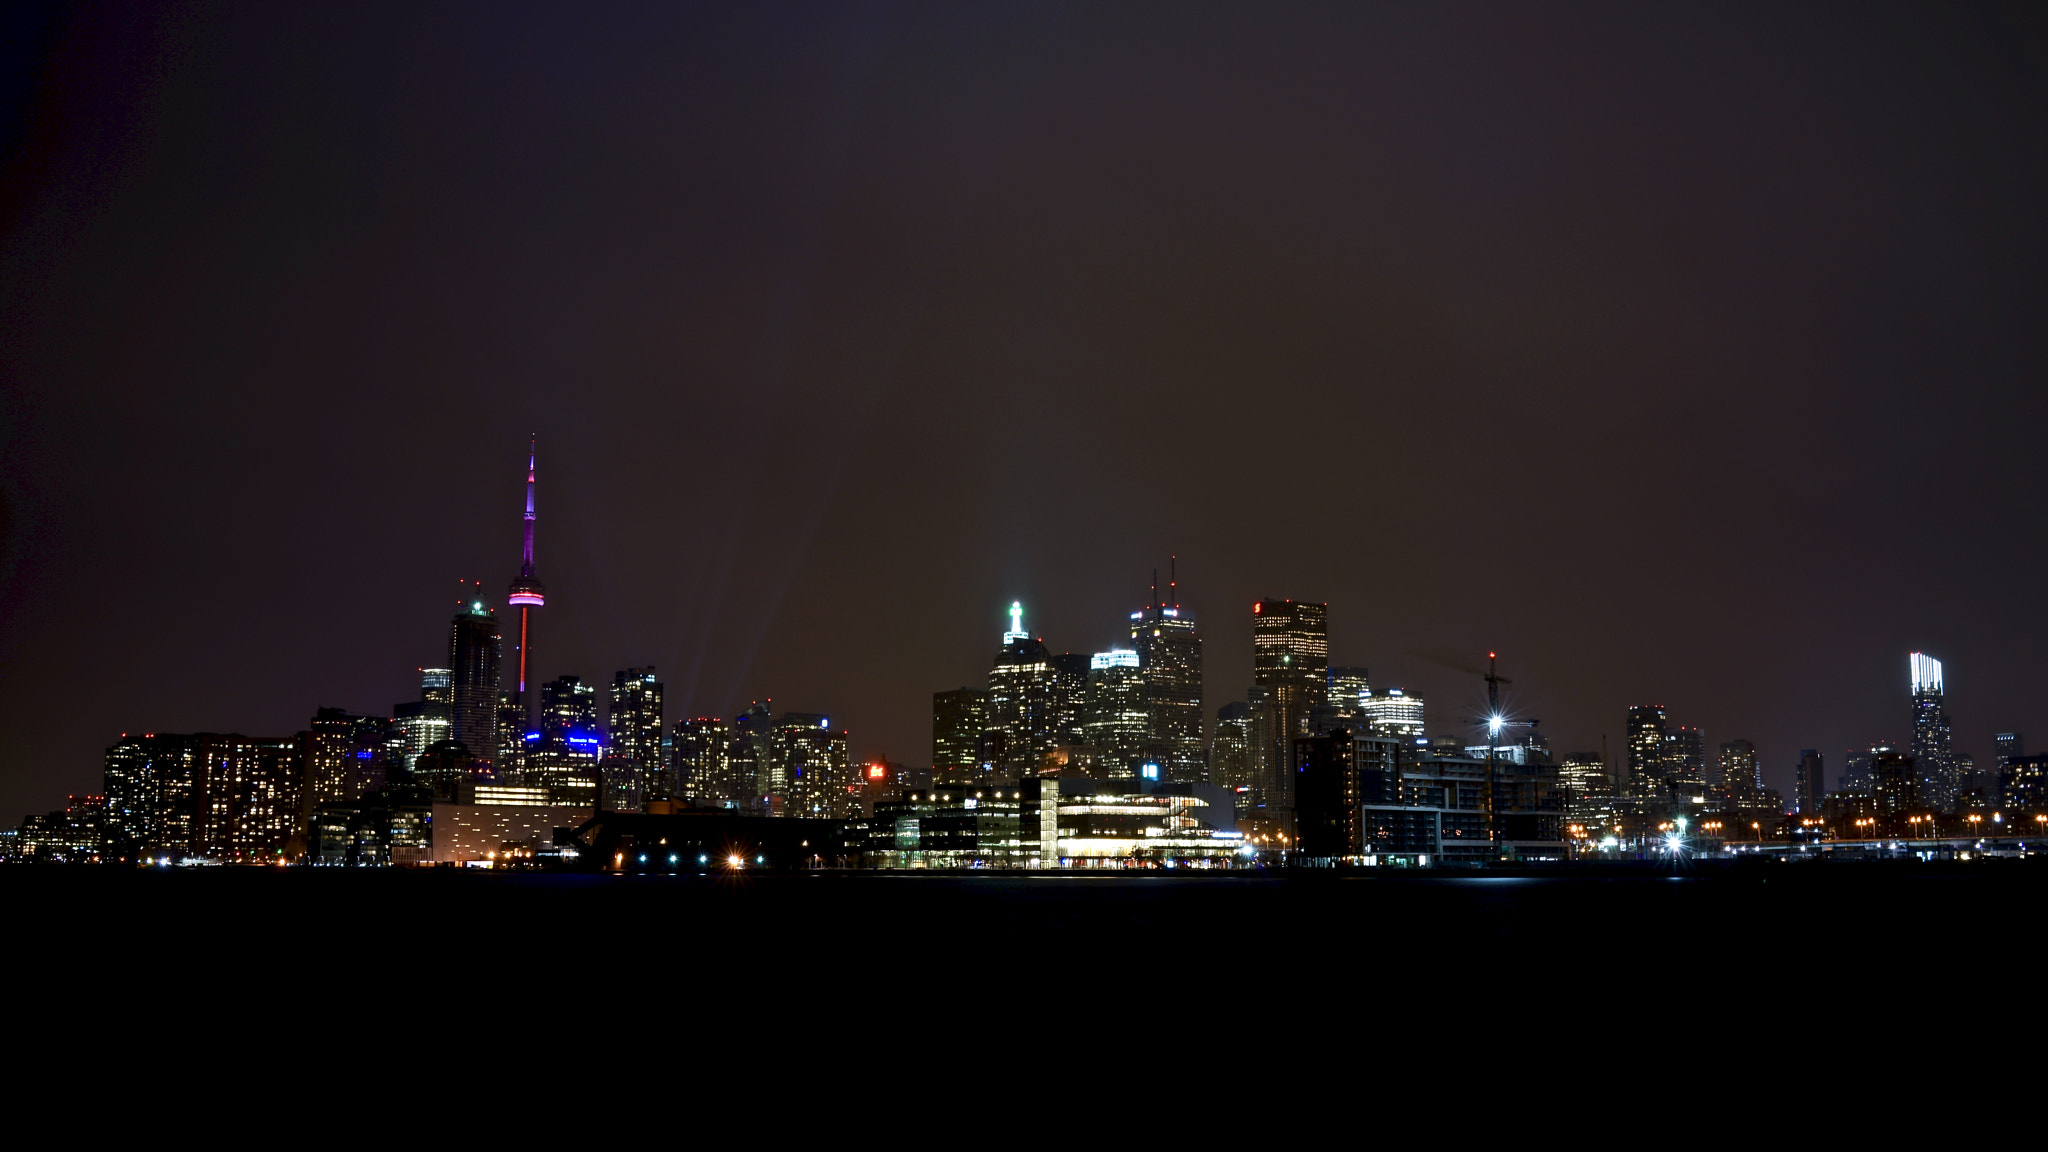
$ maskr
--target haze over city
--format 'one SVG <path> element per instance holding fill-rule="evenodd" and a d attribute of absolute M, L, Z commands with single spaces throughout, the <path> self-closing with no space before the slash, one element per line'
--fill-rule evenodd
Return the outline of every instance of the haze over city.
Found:
<path fill-rule="evenodd" d="M 1432 730 L 1470 732 L 1489 650 L 1557 752 L 1621 748 L 1626 707 L 1658 703 L 1709 741 L 1753 740 L 1768 784 L 1789 793 L 1794 758 L 1909 736 L 1908 651 L 1941 658 L 1957 748 L 1988 762 L 1994 731 L 2044 731 L 2043 525 L 2028 440 L 2043 422 L 2043 38 L 2023 9 L 1474 8 L 818 5 L 606 12 L 495 4 L 445 7 L 32 9 L 10 19 L 0 320 L 0 818 L 97 788 L 105 749 L 127 731 L 295 733 L 320 705 L 386 713 L 444 656 L 457 579 L 480 580 L 496 602 L 517 568 L 524 451 L 538 434 L 546 631 L 538 678 L 658 666 L 672 717 L 726 715 L 762 696 L 850 728 L 855 758 L 924 759 L 934 691 L 985 681 L 1014 599 L 1053 652 L 1107 649 L 1170 560 L 1203 635 L 1207 715 L 1251 683 L 1253 601 L 1278 596 L 1329 603 L 1330 659 L 1427 696 Z"/>

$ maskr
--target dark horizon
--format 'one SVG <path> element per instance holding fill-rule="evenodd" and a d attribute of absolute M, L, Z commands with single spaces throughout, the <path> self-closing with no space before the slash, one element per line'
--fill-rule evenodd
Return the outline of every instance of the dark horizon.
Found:
<path fill-rule="evenodd" d="M 1788 793 L 1799 749 L 1819 748 L 1832 786 L 1846 748 L 1909 737 L 1908 651 L 1943 660 L 1957 747 L 1988 768 L 1993 732 L 2044 728 L 2043 524 L 2026 436 L 2043 425 L 2048 92 L 2041 16 L 2024 6 L 1564 8 L 792 5 L 588 12 L 459 3 L 442 6 L 28 8 L 10 17 L 0 208 L 0 822 L 98 790 L 103 750 L 127 731 L 295 733 L 321 705 L 386 715 L 444 655 L 455 579 L 478 580 L 496 606 L 518 570 L 526 440 L 539 435 L 537 680 L 655 665 L 674 721 L 766 698 L 850 728 L 855 757 L 927 762 L 932 691 L 985 682 L 1012 599 L 1054 652 L 1107 649 L 1171 554 L 1204 638 L 1208 716 L 1251 682 L 1251 602 L 1277 596 L 1330 604 L 1331 660 L 1425 695 L 1433 731 L 1480 712 L 1488 650 L 1557 753 L 1624 748 L 1624 709 L 1655 702 L 1707 741 L 1754 740 L 1769 785 Z"/>

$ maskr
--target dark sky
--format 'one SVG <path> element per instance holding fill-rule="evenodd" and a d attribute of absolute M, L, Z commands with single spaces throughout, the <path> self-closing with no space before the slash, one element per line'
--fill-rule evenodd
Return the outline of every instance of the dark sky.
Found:
<path fill-rule="evenodd" d="M 1436 729 L 1475 715 L 1486 649 L 1561 751 L 1620 744 L 1624 708 L 1654 701 L 1716 742 L 1748 736 L 1781 789 L 1797 754 L 1908 733 L 1907 651 L 1944 659 L 1960 747 L 1988 761 L 1992 731 L 2017 727 L 2048 748 L 2041 453 L 2048 218 L 2042 28 L 2016 6 L 1654 5 L 531 5 L 490 3 L 33 8 L 10 19 L 0 226 L 0 820 L 98 788 L 102 750 L 126 730 L 296 732 L 320 704 L 377 712 L 417 696 L 416 667 L 440 663 L 458 577 L 500 596 L 517 569 L 525 438 L 541 435 L 542 674 L 659 666 L 673 716 L 722 712 L 760 695 L 850 727 L 856 754 L 925 760 L 932 690 L 983 682 L 1013 597 L 1054 651 L 1107 648 L 1170 553 L 1206 635 L 1209 707 L 1239 698 L 1250 677 L 1250 602 L 1263 595 L 1329 601 L 1333 658 L 1428 695 Z"/>

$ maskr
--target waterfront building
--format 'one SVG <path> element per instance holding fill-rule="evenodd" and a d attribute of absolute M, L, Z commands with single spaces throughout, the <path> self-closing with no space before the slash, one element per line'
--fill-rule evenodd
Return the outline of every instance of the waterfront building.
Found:
<path fill-rule="evenodd" d="M 605 748 L 598 726 L 595 689 L 575 675 L 564 675 L 541 685 L 537 730 L 526 733 L 526 767 L 521 783 L 547 789 L 556 803 L 589 807 L 599 804 L 601 775 L 599 767 Z"/>
<path fill-rule="evenodd" d="M 332 801 L 351 801 L 384 786 L 389 768 L 387 749 L 390 721 L 382 717 L 358 716 L 336 708 L 318 708 L 306 732 L 306 784 L 310 804 Z"/>
<path fill-rule="evenodd" d="M 1716 784 L 1736 806 L 1746 808 L 1756 806 L 1764 792 L 1755 745 L 1747 739 L 1737 739 L 1720 744 L 1716 774 Z"/>
<path fill-rule="evenodd" d="M 703 806 L 740 805 L 756 799 L 750 761 L 748 771 L 743 778 L 732 770 L 731 746 L 735 740 L 732 724 L 720 718 L 703 717 L 680 720 L 673 725 L 671 738 L 672 774 L 676 784 L 676 796 L 689 798 Z"/>
<path fill-rule="evenodd" d="M 781 815 L 801 818 L 842 819 L 852 816 L 859 803 L 858 788 L 849 763 L 848 732 L 833 728 L 828 717 L 814 714 L 784 713 L 774 732 L 784 802 Z"/>

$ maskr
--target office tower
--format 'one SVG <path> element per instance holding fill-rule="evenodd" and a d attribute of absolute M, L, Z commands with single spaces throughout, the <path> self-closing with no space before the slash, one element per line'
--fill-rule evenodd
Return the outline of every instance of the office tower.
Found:
<path fill-rule="evenodd" d="M 433 800 L 451 802 L 463 799 L 465 785 L 479 782 L 473 757 L 460 742 L 448 738 L 428 746 L 413 761 L 409 775 L 412 783 L 425 790 Z"/>
<path fill-rule="evenodd" d="M 744 779 L 732 771 L 731 745 L 734 741 L 733 726 L 722 719 L 707 717 L 679 720 L 672 727 L 671 747 L 672 773 L 679 795 L 696 801 L 703 806 L 739 805 L 754 799 L 751 761 Z"/>
<path fill-rule="evenodd" d="M 1209 781 L 1242 798 L 1248 798 L 1251 781 L 1248 751 L 1251 708 L 1245 702 L 1234 702 L 1219 708 L 1209 753 Z M 1241 807 L 1238 816 L 1244 814 Z"/>
<path fill-rule="evenodd" d="M 1909 654 L 1909 675 L 1913 704 L 1913 724 L 1910 750 L 1919 774 L 1917 801 L 1936 810 L 1947 810 L 1952 804 L 1955 789 L 1954 768 L 1951 758 L 1951 736 L 1949 719 L 1944 710 L 1942 663 L 1918 651 Z"/>
<path fill-rule="evenodd" d="M 606 751 L 608 755 L 636 763 L 643 799 L 667 800 L 673 793 L 673 784 L 662 755 L 663 687 L 652 666 L 616 671 L 610 691 L 607 716 Z"/>
<path fill-rule="evenodd" d="M 1368 669 L 1364 667 L 1331 667 L 1328 674 L 1328 702 L 1333 707 L 1355 713 L 1362 710 L 1366 699 L 1372 695 L 1370 685 Z"/>
<path fill-rule="evenodd" d="M 595 805 L 599 802 L 600 766 L 604 746 L 598 727 L 595 690 L 574 675 L 565 675 L 539 685 L 539 709 L 537 731 L 528 733 L 524 784 L 548 789 L 552 802 L 569 805 Z"/>
<path fill-rule="evenodd" d="M 501 639 L 495 614 L 484 603 L 480 591 L 474 591 L 461 604 L 450 628 L 449 695 L 453 738 L 461 742 L 482 766 L 495 766 L 497 758 L 498 709 L 500 702 Z"/>
<path fill-rule="evenodd" d="M 1107 779 L 1135 778 L 1141 760 L 1151 754 L 1149 742 L 1151 715 L 1146 682 L 1137 651 L 1114 649 L 1092 655 L 1088 686 L 1088 704 L 1083 734 L 1085 743 L 1095 748 Z"/>
<path fill-rule="evenodd" d="M 1369 694 L 1362 698 L 1360 712 L 1370 723 L 1376 733 L 1388 737 L 1413 739 L 1425 736 L 1425 702 L 1422 696 L 1406 693 L 1402 688 L 1392 687 L 1380 694 Z"/>
<path fill-rule="evenodd" d="M 1663 765 L 1664 775 L 1681 796 L 1704 798 L 1708 788 L 1705 766 L 1704 739 L 1700 729 L 1681 725 L 1668 728 L 1665 738 Z"/>
<path fill-rule="evenodd" d="M 996 772 L 1004 780 L 1036 776 L 1047 752 L 1059 743 L 1052 658 L 1042 641 L 1033 638 L 1021 628 L 1022 603 L 1013 603 L 1010 613 L 1012 622 L 991 668 L 989 696 L 990 728 L 1003 736 L 1002 756 Z"/>
<path fill-rule="evenodd" d="M 523 557 L 519 575 L 510 585 L 506 602 L 508 608 L 516 607 L 519 613 L 516 647 L 516 675 L 511 690 L 507 693 L 508 723 L 522 733 L 528 729 L 531 701 L 527 695 L 529 678 L 538 670 L 533 661 L 535 610 L 545 604 L 544 587 L 536 574 L 534 559 L 535 506 L 537 439 L 530 441 L 528 472 L 525 485 L 525 508 L 523 522 Z"/>
<path fill-rule="evenodd" d="M 1611 794 L 1611 785 L 1605 764 L 1600 754 L 1592 752 L 1567 754 L 1560 763 L 1559 774 L 1561 786 L 1565 789 L 1568 810 L 1574 819 L 1589 819 L 1597 801 L 1608 798 Z"/>
<path fill-rule="evenodd" d="M 988 703 L 990 694 L 985 690 L 964 686 L 953 690 L 933 693 L 931 765 L 935 775 L 976 772 L 978 763 L 978 751 L 983 732 L 989 728 Z"/>
<path fill-rule="evenodd" d="M 775 754 L 771 699 L 753 701 L 733 722 L 734 739 L 729 751 L 733 771 L 748 778 L 749 805 L 767 805 L 771 812 L 781 803 L 780 792 L 782 781 L 778 759 Z"/>
<path fill-rule="evenodd" d="M 1341 730 L 1321 735 L 1299 738 L 1296 742 L 1296 846 L 1301 856 L 1317 859 L 1334 859 L 1359 855 L 1362 851 L 1360 804 L 1359 742 L 1352 731 Z"/>
<path fill-rule="evenodd" d="M 1665 755 L 1666 719 L 1662 706 L 1635 706 L 1628 709 L 1626 726 L 1627 738 L 1627 767 L 1626 792 L 1631 797 L 1655 799 L 1662 797 Z"/>
<path fill-rule="evenodd" d="M 1885 831 L 1896 834 L 1905 830 L 1899 824 L 1904 815 L 1925 805 L 1925 799 L 1919 792 L 1920 773 L 1913 756 L 1888 745 L 1872 747 L 1869 758 L 1871 792 L 1879 816 L 1885 820 Z"/>
<path fill-rule="evenodd" d="M 1823 756 L 1815 749 L 1803 749 L 1795 768 L 1795 807 L 1801 815 L 1813 815 L 1819 813 L 1825 792 L 1825 782 Z"/>
<path fill-rule="evenodd" d="M 1246 774 L 1251 791 L 1244 796 L 1241 807 L 1245 816 L 1271 819 L 1278 806 L 1275 798 L 1280 786 L 1280 765 L 1278 725 L 1271 689 L 1255 684 L 1247 688 L 1245 728 L 1246 734 Z"/>
<path fill-rule="evenodd" d="M 1328 680 L 1327 604 L 1298 602 L 1267 598 L 1254 604 L 1254 684 L 1270 690 L 1275 729 L 1274 786 L 1268 805 L 1284 810 L 1292 807 L 1294 739 L 1307 734 L 1312 711 L 1327 702 Z"/>
<path fill-rule="evenodd" d="M 1088 675 L 1090 668 L 1090 655 L 1082 653 L 1063 653 L 1050 656 L 1052 671 L 1052 714 L 1051 725 L 1055 744 L 1077 744 L 1082 741 L 1081 730 L 1086 706 Z"/>
<path fill-rule="evenodd" d="M 392 746 L 388 754 L 392 767 L 402 772 L 410 772 L 418 759 L 430 746 L 452 737 L 452 712 L 449 705 L 450 670 L 446 669 L 421 669 L 421 698 L 417 701 L 395 705 L 391 728 Z"/>
<path fill-rule="evenodd" d="M 318 708 L 306 734 L 306 799 L 309 806 L 332 801 L 353 801 L 384 786 L 388 769 L 385 750 L 390 721 L 380 717 L 354 716 L 339 708 Z"/>
<path fill-rule="evenodd" d="M 1170 578 L 1168 596 L 1162 601 L 1155 591 L 1153 604 L 1131 615 L 1131 640 L 1143 678 L 1148 724 L 1146 742 L 1152 749 L 1147 755 L 1161 760 L 1165 778 L 1191 782 L 1205 779 L 1202 639 L 1191 613 L 1177 602 L 1177 578 Z"/>
<path fill-rule="evenodd" d="M 2003 732 L 1995 734 L 1995 766 L 2001 770 L 2011 760 L 2025 755 L 2022 734 L 2017 732 Z"/>
<path fill-rule="evenodd" d="M 1761 796 L 1763 789 L 1755 746 L 1750 740 L 1736 739 L 1720 744 L 1716 775 L 1720 788 L 1739 806 L 1753 806 Z"/>
<path fill-rule="evenodd" d="M 2048 755 L 2014 754 L 2001 765 L 1999 772 L 1999 802 L 2011 810 L 2009 818 L 2017 825 L 2039 836 L 2048 825 L 2041 817 L 2048 816 Z"/>
<path fill-rule="evenodd" d="M 839 819 L 851 816 L 858 800 L 849 761 L 847 732 L 832 728 L 828 717 L 813 714 L 787 713 L 777 722 L 775 732 L 784 816 Z"/>

